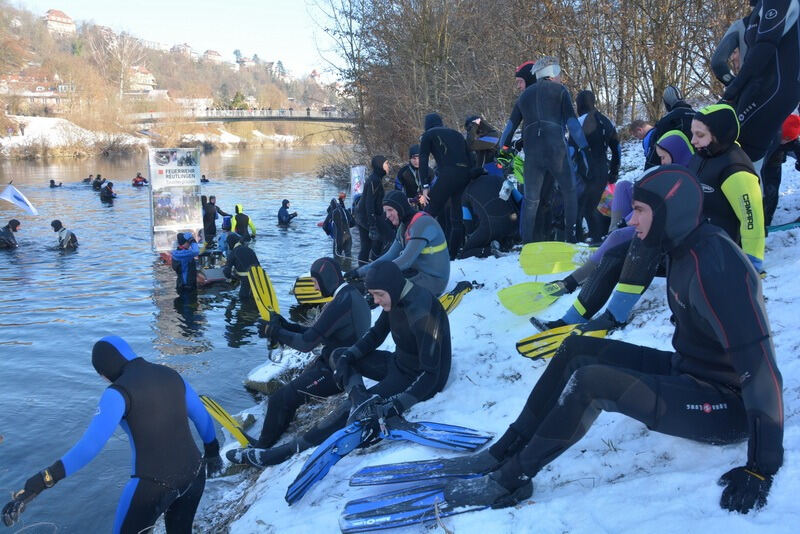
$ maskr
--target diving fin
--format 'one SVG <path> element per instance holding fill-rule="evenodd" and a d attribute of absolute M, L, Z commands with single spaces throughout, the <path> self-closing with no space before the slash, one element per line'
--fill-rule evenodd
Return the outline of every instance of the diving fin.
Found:
<path fill-rule="evenodd" d="M 492 439 L 492 435 L 484 432 L 465 427 L 432 422 L 410 422 L 401 417 L 392 417 L 385 421 L 387 433 L 381 437 L 393 440 L 405 440 L 432 447 L 458 451 L 465 451 L 469 452 L 479 449 Z"/>
<path fill-rule="evenodd" d="M 323 478 L 336 463 L 362 443 L 362 431 L 360 422 L 354 422 L 333 434 L 317 447 L 305 463 L 295 479 L 287 489 L 285 497 L 286 502 L 291 505 L 301 499 L 314 484 Z"/>
<path fill-rule="evenodd" d="M 350 486 L 366 486 L 442 480 L 452 478 L 472 478 L 484 475 L 497 468 L 500 462 L 490 455 L 488 449 L 480 453 L 467 455 L 454 458 L 442 458 L 427 460 L 404 462 L 364 467 L 351 476 Z"/>
<path fill-rule="evenodd" d="M 253 296 L 261 316 L 265 321 L 269 321 L 271 312 L 280 313 L 279 304 L 273 287 L 271 281 L 266 273 L 260 265 L 251 266 L 248 272 L 248 278 Z"/>
<path fill-rule="evenodd" d="M 566 337 L 570 335 L 581 335 L 602 338 L 607 334 L 607 330 L 580 331 L 582 324 L 572 324 L 558 327 L 541 332 L 517 342 L 516 347 L 519 353 L 523 356 L 533 359 L 542 359 L 552 357 Z"/>
<path fill-rule="evenodd" d="M 220 423 L 223 427 L 227 429 L 236 440 L 244 447 L 251 446 L 258 441 L 246 434 L 244 430 L 236 419 L 235 419 L 223 408 L 215 401 L 209 397 L 201 394 L 199 397 L 210 415 Z"/>
<path fill-rule="evenodd" d="M 484 284 L 480 284 L 475 281 L 459 281 L 456 285 L 450 292 L 445 293 L 438 298 L 444 309 L 448 314 L 459 305 L 465 294 L 466 294 L 474 289 L 482 288 Z"/>
<path fill-rule="evenodd" d="M 292 289 L 292 294 L 294 294 L 299 304 L 311 305 L 322 304 L 332 301 L 332 297 L 324 297 L 319 290 L 315 289 L 313 279 L 309 276 L 303 276 L 297 278 Z"/>
<path fill-rule="evenodd" d="M 561 242 L 536 242 L 524 245 L 520 254 L 519 261 L 525 273 L 529 275 L 536 275 L 553 274 L 572 270 L 586 262 L 588 258 L 596 249 L 583 245 Z"/>
<path fill-rule="evenodd" d="M 517 315 L 529 315 L 543 310 L 556 301 L 560 297 L 550 294 L 561 289 L 556 283 L 534 282 L 524 282 L 499 290 L 497 294 L 500 302 L 506 309 Z"/>

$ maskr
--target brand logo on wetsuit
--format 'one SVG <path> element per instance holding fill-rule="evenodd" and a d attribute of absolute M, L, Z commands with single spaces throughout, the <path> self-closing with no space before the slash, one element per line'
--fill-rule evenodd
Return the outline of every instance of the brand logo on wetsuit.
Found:
<path fill-rule="evenodd" d="M 687 404 L 685 408 L 689 411 L 701 411 L 707 414 L 711 413 L 714 411 L 727 410 L 727 403 L 712 404 L 710 403 L 704 403 L 700 404 Z"/>
<path fill-rule="evenodd" d="M 706 184 L 701 184 L 701 189 L 702 189 L 704 193 L 714 193 L 715 191 L 716 190 L 712 187 Z"/>
<path fill-rule="evenodd" d="M 754 224 L 753 220 L 754 218 L 751 205 L 750 199 L 748 194 L 743 194 L 742 198 L 743 202 L 743 206 L 745 211 L 747 224 L 747 229 L 750 230 L 754 229 Z"/>
<path fill-rule="evenodd" d="M 778 13 L 776 9 L 770 9 L 765 13 L 764 18 L 768 20 L 772 19 L 776 17 Z"/>
<path fill-rule="evenodd" d="M 681 308 L 686 309 L 687 307 L 680 299 L 677 293 L 674 289 L 674 288 L 670 287 L 669 290 L 673 298 L 676 302 L 677 304 L 681 306 Z"/>

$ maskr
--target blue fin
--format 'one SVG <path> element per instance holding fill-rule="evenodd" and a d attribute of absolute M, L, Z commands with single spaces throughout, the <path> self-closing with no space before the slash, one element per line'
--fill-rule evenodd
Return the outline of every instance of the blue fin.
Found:
<path fill-rule="evenodd" d="M 410 422 L 396 416 L 386 421 L 388 433 L 385 438 L 395 440 L 406 440 L 432 447 L 465 452 L 474 451 L 485 445 L 492 438 L 491 434 L 465 427 L 431 422 Z"/>

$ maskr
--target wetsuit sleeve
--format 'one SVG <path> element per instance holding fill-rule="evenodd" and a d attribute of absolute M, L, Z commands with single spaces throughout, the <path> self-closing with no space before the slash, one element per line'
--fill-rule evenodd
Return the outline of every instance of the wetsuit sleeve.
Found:
<path fill-rule="evenodd" d="M 188 414 L 204 443 L 210 443 L 216 439 L 216 435 L 212 419 L 199 397 L 192 387 L 184 379 L 185 391 L 185 400 Z"/>
<path fill-rule="evenodd" d="M 373 264 L 384 261 L 395 261 L 403 252 L 403 248 L 399 241 L 395 239 L 389 249 L 381 256 L 372 262 L 357 269 L 359 276 L 364 277 Z"/>
<path fill-rule="evenodd" d="M 108 387 L 101 397 L 94 417 L 82 437 L 61 459 L 64 466 L 66 476 L 73 474 L 87 464 L 101 451 L 105 444 L 112 435 L 126 412 L 126 403 L 122 394 L 113 387 Z"/>
<path fill-rule="evenodd" d="M 761 75 L 770 64 L 779 43 L 788 28 L 797 21 L 797 0 L 761 0 L 761 14 L 756 33 L 754 45 L 749 48 L 739 73 L 726 89 L 723 98 L 729 101 L 735 100 L 743 88 L 753 79 Z M 768 19 L 763 15 L 774 10 L 777 14 L 773 17 Z"/>
<path fill-rule="evenodd" d="M 172 251 L 172 260 L 184 261 L 188 259 L 193 258 L 199 254 L 199 248 L 197 244 L 193 243 L 189 249 L 177 249 Z"/>
<path fill-rule="evenodd" d="M 739 37 L 740 27 L 744 25 L 740 18 L 731 25 L 723 37 L 718 44 L 711 59 L 711 69 L 718 80 L 727 86 L 734 79 L 734 75 L 729 66 L 728 61 L 731 55 L 739 46 Z"/>
<path fill-rule="evenodd" d="M 253 222 L 252 218 L 248 217 L 248 224 L 250 231 L 251 234 L 254 238 L 256 235 L 256 228 Z"/>
<path fill-rule="evenodd" d="M 376 192 L 376 184 L 377 180 L 371 178 L 367 180 L 364 188 L 363 195 L 360 202 L 364 203 L 366 218 L 367 216 L 367 228 L 377 225 L 376 216 L 374 212 L 374 208 Z M 378 181 L 377 185 L 381 185 Z"/>
<path fill-rule="evenodd" d="M 603 129 L 606 134 L 606 143 L 611 152 L 611 159 L 609 167 L 609 171 L 611 175 L 617 175 L 620 169 L 621 157 L 620 143 L 617 131 L 615 126 L 608 118 L 601 114 L 598 114 L 600 119 L 603 123 Z"/>
<path fill-rule="evenodd" d="M 757 177 L 750 172 L 740 171 L 729 176 L 721 185 L 722 191 L 730 204 L 740 223 L 741 246 L 757 270 L 761 270 L 764 257 L 765 240 L 764 231 L 764 219 L 762 195 Z"/>
<path fill-rule="evenodd" d="M 519 106 L 519 101 L 517 101 L 514 106 L 508 121 L 501 136 L 499 145 L 502 147 L 509 146 L 515 132 L 523 118 Z"/>
<path fill-rule="evenodd" d="M 349 297 L 341 298 L 337 297 L 323 308 L 313 325 L 308 328 L 295 332 L 282 328 L 278 330 L 277 340 L 281 343 L 301 352 L 309 352 L 323 342 L 325 337 L 335 332 L 348 317 L 350 312 Z"/>
<path fill-rule="evenodd" d="M 431 179 L 429 176 L 429 161 L 431 145 L 431 136 L 427 133 L 422 135 L 420 142 L 419 167 L 419 172 L 420 182 L 425 190 L 426 189 L 430 188 Z"/>
<path fill-rule="evenodd" d="M 775 356 L 757 274 L 745 264 L 729 248 L 728 257 L 717 260 L 724 269 L 699 271 L 690 289 L 693 308 L 712 328 L 741 381 L 741 394 L 747 412 L 749 433 L 747 466 L 758 472 L 767 475 L 776 473 L 783 461 L 783 413 L 782 378 L 775 362 Z"/>
<path fill-rule="evenodd" d="M 230 214 L 225 212 L 215 204 L 215 208 L 217 213 L 223 216 L 230 216 Z"/>
<path fill-rule="evenodd" d="M 354 355 L 357 360 L 374 351 L 384 342 L 390 331 L 390 326 L 388 313 L 384 311 L 380 315 L 375 323 L 362 337 L 358 342 L 349 349 Z"/>
<path fill-rule="evenodd" d="M 411 268 L 428 243 L 426 239 L 422 237 L 412 237 L 407 242 L 398 256 L 392 260 L 398 267 L 402 271 Z M 394 244 L 397 244 L 399 249 L 399 244 L 396 240 Z M 392 248 L 395 246 L 393 243 Z"/>
<path fill-rule="evenodd" d="M 562 93 L 562 112 L 562 119 L 568 130 L 571 138 L 580 150 L 585 150 L 589 147 L 586 138 L 581 125 L 576 116 L 570 94 L 564 87 Z"/>

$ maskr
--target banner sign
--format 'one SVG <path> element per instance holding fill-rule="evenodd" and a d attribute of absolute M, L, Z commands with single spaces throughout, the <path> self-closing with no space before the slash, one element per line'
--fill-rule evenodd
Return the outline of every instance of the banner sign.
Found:
<path fill-rule="evenodd" d="M 203 226 L 200 185 L 199 149 L 149 149 L 150 210 L 153 235 L 152 241 L 154 250 L 158 252 L 173 250 L 176 245 L 176 236 L 178 232 L 191 231 L 199 243 L 203 242 L 202 230 Z"/>

